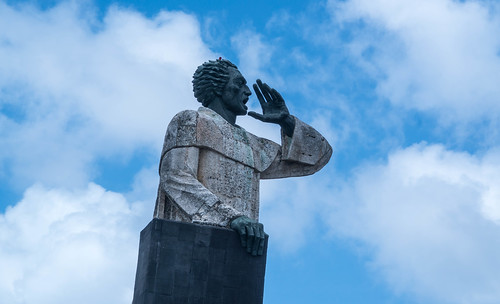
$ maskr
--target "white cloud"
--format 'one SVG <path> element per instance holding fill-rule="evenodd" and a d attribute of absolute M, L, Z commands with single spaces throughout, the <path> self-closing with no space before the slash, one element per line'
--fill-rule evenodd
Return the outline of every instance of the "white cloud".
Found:
<path fill-rule="evenodd" d="M 178 111 L 188 108 L 197 108 L 198 104 L 192 94 L 191 81 L 192 73 L 201 62 L 214 57 L 200 38 L 199 25 L 195 17 L 179 12 L 161 11 L 151 20 L 136 12 L 116 7 L 110 8 L 102 21 L 96 20 L 92 8 L 81 6 L 73 2 L 63 2 L 44 12 L 30 6 L 11 7 L 0 2 L 0 130 L 0 167 L 7 171 L 2 173 L 11 177 L 9 181 L 21 189 L 37 181 L 56 186 L 83 186 L 89 178 L 91 165 L 95 158 L 126 155 L 141 147 L 157 152 L 161 147 L 162 138 L 169 120 Z"/>
<path fill-rule="evenodd" d="M 262 180 L 260 186 L 260 220 L 265 226 L 265 230 L 270 236 L 270 241 L 269 245 L 273 250 L 274 253 L 285 254 L 295 253 L 309 243 L 313 239 L 318 237 L 322 238 L 326 235 L 320 224 L 320 218 L 322 210 L 328 197 L 330 197 L 332 190 L 331 188 L 333 171 L 333 159 L 320 171 L 311 176 L 271 180 Z"/>
<path fill-rule="evenodd" d="M 156 164 L 148 168 L 143 168 L 136 173 L 133 180 L 132 185 L 132 191 L 125 194 L 127 199 L 133 201 L 140 200 L 154 202 L 156 199 L 157 192 L 159 181 L 159 176 L 158 165 Z M 151 206 L 151 213 L 152 215 L 154 206 Z"/>
<path fill-rule="evenodd" d="M 415 294 L 426 303 L 498 303 L 500 299 L 500 277 L 498 273 L 500 248 L 500 156 L 497 150 L 493 150 L 482 156 L 478 156 L 445 150 L 442 146 L 421 144 L 391 153 L 386 164 L 365 166 L 360 168 L 352 179 L 325 204 L 329 210 L 329 222 L 335 234 L 354 238 L 367 246 L 373 269 L 378 273 L 398 292 Z"/>
<path fill-rule="evenodd" d="M 386 0 L 352 0 L 341 2 L 331 0 L 328 5 L 335 21 L 342 25 L 350 22 L 362 20 L 366 26 L 358 28 L 350 45 L 350 49 L 356 60 L 377 78 L 379 94 L 395 104 L 414 109 L 436 111 L 447 121 L 473 120 L 481 117 L 496 118 L 500 115 L 500 87 L 496 81 L 500 72 L 500 37 L 498 33 L 500 29 L 500 16 L 491 3 L 479 1 L 423 0 L 390 1 Z"/>
<path fill-rule="evenodd" d="M 273 13 L 271 17 L 267 22 L 265 26 L 266 29 L 269 30 L 283 29 L 287 29 L 287 26 L 289 26 L 291 21 L 293 18 L 289 11 L 285 10 L 282 9 Z"/>
<path fill-rule="evenodd" d="M 26 191 L 22 200 L 13 207 L 8 208 L 5 214 L 0 214 L 0 267 L 2 271 L 0 277 L 0 297 L 3 303 L 51 303 L 131 303 L 137 261 L 139 232 L 145 225 L 150 216 L 145 216 L 144 204 L 139 202 L 131 204 L 120 194 L 107 191 L 101 187 L 91 183 L 84 189 L 70 191 L 62 189 L 48 188 L 37 185 L 30 188 Z"/>
<path fill-rule="evenodd" d="M 269 246 L 280 253 L 290 253 L 296 251 L 307 243 L 307 235 L 313 231 L 315 227 L 313 222 L 317 209 L 309 194 L 307 180 L 288 179 L 286 180 L 269 180 L 261 181 L 260 192 L 261 201 L 260 212 L 260 220 L 264 225 L 266 233 L 270 235 L 270 241 Z"/>
<path fill-rule="evenodd" d="M 237 53 L 239 62 L 239 68 L 247 79 L 247 81 L 252 82 L 259 77 L 265 81 L 269 77 L 265 75 L 264 71 L 267 70 L 273 53 L 273 46 L 265 41 L 261 35 L 251 30 L 242 30 L 231 38 L 231 44 Z"/>

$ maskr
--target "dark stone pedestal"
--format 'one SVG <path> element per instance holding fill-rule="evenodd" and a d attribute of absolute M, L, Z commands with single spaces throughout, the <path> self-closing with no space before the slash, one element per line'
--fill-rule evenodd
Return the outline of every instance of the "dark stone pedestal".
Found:
<path fill-rule="evenodd" d="M 133 304 L 193 303 L 214 304 L 261 304 L 263 300 L 264 279 L 266 262 L 267 240 L 264 255 L 256 257 L 250 255 L 241 246 L 238 234 L 232 230 L 210 226 L 176 222 L 158 219 L 153 219 L 141 233 L 138 263 L 134 293 Z"/>

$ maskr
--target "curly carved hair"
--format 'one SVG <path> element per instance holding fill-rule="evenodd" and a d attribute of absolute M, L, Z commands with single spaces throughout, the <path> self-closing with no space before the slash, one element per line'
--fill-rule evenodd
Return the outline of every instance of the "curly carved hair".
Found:
<path fill-rule="evenodd" d="M 214 61 L 209 60 L 198 67 L 193 76 L 193 90 L 195 98 L 204 106 L 208 106 L 210 102 L 218 96 L 221 96 L 225 86 L 229 79 L 229 75 L 228 68 L 231 67 L 237 69 L 237 66 L 232 63 L 228 60 L 222 59 L 218 59 Z"/>

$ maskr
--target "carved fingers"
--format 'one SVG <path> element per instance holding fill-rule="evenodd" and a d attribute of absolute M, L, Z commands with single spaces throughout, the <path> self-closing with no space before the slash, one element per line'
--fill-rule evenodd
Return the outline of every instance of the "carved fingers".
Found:
<path fill-rule="evenodd" d="M 289 115 L 289 113 L 284 100 L 280 93 L 274 89 L 269 87 L 266 83 L 262 83 L 261 79 L 257 79 L 256 84 L 252 85 L 254 90 L 262 108 L 263 114 L 260 114 L 252 111 L 247 114 L 251 116 L 264 122 L 279 123 L 285 118 Z"/>
<path fill-rule="evenodd" d="M 241 246 L 246 248 L 247 244 L 247 236 L 246 227 L 242 225 L 237 227 L 238 228 L 233 228 L 233 224 L 231 224 L 231 227 L 239 234 L 241 243 Z"/>
<path fill-rule="evenodd" d="M 255 221 L 245 216 L 241 216 L 233 220 L 230 225 L 240 236 L 241 245 L 246 249 L 248 253 L 252 254 L 254 256 L 263 254 L 265 242 L 265 239 L 267 235 L 264 231 L 264 227 L 262 224 Z"/>
<path fill-rule="evenodd" d="M 267 235 L 264 231 L 264 225 L 259 223 L 258 225 L 260 225 L 259 228 L 259 234 L 257 238 L 258 240 L 258 246 L 256 246 L 256 254 L 258 255 L 262 255 L 264 250 L 265 240 Z"/>
<path fill-rule="evenodd" d="M 252 85 L 260 104 L 263 110 L 267 107 L 267 103 L 264 99 L 263 94 L 259 88 L 259 87 L 262 88 L 263 86 L 263 85 L 260 79 L 257 79 L 257 83 Z M 262 89 L 263 91 L 265 90 L 263 89 Z"/>
<path fill-rule="evenodd" d="M 253 111 L 249 111 L 248 114 L 250 116 L 261 121 L 268 122 L 265 117 L 261 114 Z"/>
<path fill-rule="evenodd" d="M 246 226 L 247 236 L 246 248 L 248 253 L 250 253 L 254 256 L 263 254 L 264 245 L 265 239 L 265 235 L 263 225 L 260 223 L 252 223 Z"/>

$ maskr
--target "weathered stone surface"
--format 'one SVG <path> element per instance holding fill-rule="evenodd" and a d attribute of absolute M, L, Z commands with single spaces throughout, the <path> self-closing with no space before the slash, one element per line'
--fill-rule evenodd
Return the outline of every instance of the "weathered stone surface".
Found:
<path fill-rule="evenodd" d="M 264 254 L 257 257 L 249 255 L 241 246 L 238 234 L 232 230 L 213 226 L 184 223 L 158 219 L 153 219 L 141 233 L 141 237 L 134 295 L 133 304 L 186 303 L 215 304 L 262 304 L 263 294 L 267 244 L 266 239 Z"/>
<path fill-rule="evenodd" d="M 175 116 L 167 130 L 160 165 L 160 181 L 159 192 L 155 210 L 155 217 L 187 222 L 205 223 L 222 226 L 228 226 L 230 220 L 238 216 L 246 216 L 257 221 L 259 216 L 259 182 L 261 178 L 278 178 L 309 175 L 321 169 L 328 161 L 333 151 L 324 137 L 311 127 L 294 117 L 295 125 L 293 137 L 282 136 L 282 146 L 269 140 L 255 136 L 242 128 L 231 124 L 218 114 L 210 109 L 202 107 L 197 111 L 184 111 Z"/>

